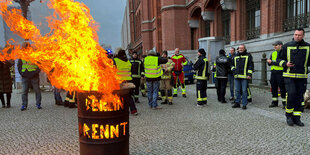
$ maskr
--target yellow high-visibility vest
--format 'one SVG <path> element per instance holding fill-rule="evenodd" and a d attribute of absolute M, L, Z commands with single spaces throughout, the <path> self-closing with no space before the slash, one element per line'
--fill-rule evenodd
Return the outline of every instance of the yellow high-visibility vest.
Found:
<path fill-rule="evenodd" d="M 22 72 L 25 72 L 25 70 L 28 70 L 29 72 L 36 71 L 38 67 L 38 66 L 34 64 L 29 61 L 22 60 Z"/>
<path fill-rule="evenodd" d="M 117 76 L 118 74 L 121 78 L 121 80 L 132 80 L 131 73 L 131 64 L 129 60 L 128 61 L 124 61 L 118 58 L 114 58 L 115 64 L 116 62 L 117 72 Z"/>
<path fill-rule="evenodd" d="M 161 76 L 162 75 L 162 71 L 160 66 L 158 64 L 158 57 L 156 56 L 147 56 L 144 61 L 145 77 L 148 78 L 157 78 Z"/>

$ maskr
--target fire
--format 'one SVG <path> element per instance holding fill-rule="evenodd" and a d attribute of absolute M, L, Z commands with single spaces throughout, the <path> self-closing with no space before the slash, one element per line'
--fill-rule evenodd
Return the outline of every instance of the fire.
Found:
<path fill-rule="evenodd" d="M 31 41 L 32 48 L 24 48 L 15 45 L 13 50 L 11 46 L 6 47 L 0 55 L 0 60 L 18 59 L 29 60 L 39 66 L 41 70 L 47 73 L 52 85 L 70 91 L 97 91 L 105 94 L 104 98 L 110 102 L 120 102 L 119 98 L 112 94 L 113 91 L 118 89 L 121 81 L 117 75 L 112 60 L 107 58 L 105 50 L 97 43 L 98 38 L 96 30 L 98 26 L 90 14 L 90 10 L 85 4 L 77 2 L 73 0 L 49 0 L 48 7 L 54 10 L 54 14 L 46 18 L 51 32 L 46 35 L 41 35 L 39 30 L 34 23 L 26 19 L 22 15 L 21 10 L 15 9 L 8 10 L 8 6 L 12 4 L 12 0 L 0 0 L 0 14 L 12 31 L 23 38 Z"/>

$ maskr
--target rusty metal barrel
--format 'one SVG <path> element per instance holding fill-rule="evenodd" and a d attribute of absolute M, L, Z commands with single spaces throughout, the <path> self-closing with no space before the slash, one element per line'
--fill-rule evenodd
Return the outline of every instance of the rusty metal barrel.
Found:
<path fill-rule="evenodd" d="M 78 109 L 79 141 L 80 141 L 80 155 L 129 155 L 129 112 L 128 108 L 129 104 L 128 99 L 129 90 L 119 90 L 114 92 L 120 97 L 123 106 L 110 104 L 106 102 L 101 98 L 103 94 L 94 91 L 78 93 L 77 95 Z"/>

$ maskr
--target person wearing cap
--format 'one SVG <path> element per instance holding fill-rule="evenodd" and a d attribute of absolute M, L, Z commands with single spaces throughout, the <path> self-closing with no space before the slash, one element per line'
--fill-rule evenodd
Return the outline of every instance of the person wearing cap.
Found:
<path fill-rule="evenodd" d="M 161 64 L 161 66 L 163 73 L 161 77 L 160 86 L 160 90 L 163 102 L 160 104 L 167 104 L 172 105 L 172 86 L 171 81 L 172 75 L 172 71 L 174 67 L 174 62 L 170 59 L 168 57 L 168 53 L 167 51 L 163 51 L 162 56 L 164 58 L 168 58 L 168 60 L 168 62 L 164 64 Z"/>
<path fill-rule="evenodd" d="M 126 54 L 125 50 L 121 49 L 117 49 L 117 54 L 113 60 L 114 64 L 115 65 L 117 69 L 117 73 L 120 77 L 121 81 L 122 79 L 124 84 L 124 82 L 132 82 L 132 65 L 128 59 L 126 55 Z M 134 101 L 132 96 L 134 92 L 130 91 L 131 92 L 127 95 L 125 101 L 126 99 L 129 103 L 130 110 L 132 115 L 138 115 L 137 109 Z"/>
<path fill-rule="evenodd" d="M 141 80 L 141 75 L 145 73 L 143 73 L 144 71 L 142 62 L 138 57 L 138 56 L 137 52 L 132 52 L 132 59 L 130 61 L 132 65 L 132 69 L 131 67 L 132 73 L 132 80 L 134 84 L 137 87 L 134 90 L 134 98 L 136 103 L 140 103 L 139 98 L 139 92 Z"/>
<path fill-rule="evenodd" d="M 216 59 L 214 67 L 215 72 L 216 76 L 216 85 L 218 101 L 222 103 L 227 103 L 225 99 L 226 89 L 226 87 L 228 79 L 228 71 L 230 71 L 230 63 L 228 59 L 225 55 L 225 51 L 222 49 L 220 50 L 219 51 L 219 55 Z"/>
<path fill-rule="evenodd" d="M 282 100 L 283 108 L 285 108 L 286 102 L 286 92 L 283 77 L 283 67 L 281 66 L 279 66 L 278 56 L 283 44 L 281 41 L 277 41 L 272 44 L 274 47 L 275 51 L 270 55 L 270 59 L 267 60 L 268 65 L 271 66 L 271 72 L 270 81 L 272 92 L 272 100 L 271 105 L 269 105 L 270 108 L 279 106 L 278 105 L 278 88 L 280 88 L 281 96 Z"/>
<path fill-rule="evenodd" d="M 177 48 L 175 49 L 175 53 L 171 58 L 171 59 L 175 64 L 174 71 L 173 69 L 174 84 L 174 88 L 173 97 L 177 97 L 178 89 L 178 80 L 180 81 L 182 90 L 182 96 L 185 97 L 186 97 L 186 88 L 184 78 L 183 66 L 187 64 L 187 62 L 184 56 L 185 55 L 180 54 L 179 48 Z"/>
<path fill-rule="evenodd" d="M 248 93 L 247 89 L 248 85 L 248 80 L 252 79 L 252 74 L 254 70 L 254 66 L 253 59 L 252 55 L 248 53 L 244 44 L 241 44 L 238 49 L 238 53 L 234 56 L 234 60 L 231 69 L 234 75 L 235 80 L 234 83 L 235 87 L 236 99 L 234 104 L 231 108 L 240 108 L 241 98 L 241 91 L 242 93 L 242 108 L 243 110 L 247 109 L 248 99 L 247 100 Z"/>
<path fill-rule="evenodd" d="M 201 106 L 200 107 L 206 104 L 207 104 L 207 84 L 209 75 L 208 70 L 208 60 L 206 57 L 206 53 L 204 49 L 199 49 L 197 54 L 198 56 L 198 58 L 194 64 L 194 68 L 193 68 L 196 72 L 196 77 L 197 81 L 196 86 L 197 102 L 197 106 Z"/>
<path fill-rule="evenodd" d="M 304 126 L 300 119 L 303 108 L 304 108 L 302 104 L 304 101 L 303 95 L 306 91 L 308 72 L 308 66 L 310 66 L 310 44 L 303 40 L 305 33 L 304 29 L 300 28 L 295 30 L 293 40 L 283 45 L 279 53 L 279 65 L 283 67 L 283 75 L 285 86 L 287 93 L 286 113 L 287 123 L 289 126 L 293 126 L 294 124 L 298 126 Z"/>
<path fill-rule="evenodd" d="M 146 80 L 148 92 L 148 103 L 151 109 L 152 108 L 154 110 L 160 109 L 163 107 L 158 106 L 157 101 L 159 88 L 162 71 L 160 65 L 168 62 L 168 59 L 166 58 L 158 57 L 155 51 L 151 50 L 149 52 L 148 50 L 148 55 L 144 60 L 144 67 Z"/>

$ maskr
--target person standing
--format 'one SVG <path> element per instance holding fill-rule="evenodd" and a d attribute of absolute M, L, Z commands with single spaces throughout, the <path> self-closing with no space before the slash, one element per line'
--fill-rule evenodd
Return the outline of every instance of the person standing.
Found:
<path fill-rule="evenodd" d="M 228 79 L 228 71 L 230 71 L 230 64 L 228 59 L 225 55 L 225 52 L 222 48 L 219 52 L 219 56 L 217 57 L 216 58 L 215 64 L 216 78 L 216 86 L 217 91 L 218 101 L 222 103 L 227 103 L 225 99 L 226 89 L 226 87 Z"/>
<path fill-rule="evenodd" d="M 208 70 L 208 60 L 206 57 L 206 53 L 204 49 L 199 49 L 197 54 L 198 56 L 198 58 L 194 64 L 194 68 L 193 68 L 196 72 L 196 77 L 197 81 L 196 86 L 197 102 L 197 106 L 202 106 L 206 104 L 207 104 L 207 86 L 208 78 L 209 74 L 207 68 Z"/>
<path fill-rule="evenodd" d="M 10 108 L 11 106 L 11 102 L 12 84 L 12 79 L 10 69 L 10 67 L 14 64 L 10 62 L 12 61 L 0 61 L 0 99 L 2 103 L 2 108 Z M 4 94 L 6 94 L 6 103 L 5 105 L 5 101 Z"/>
<path fill-rule="evenodd" d="M 241 91 L 242 93 L 242 109 L 244 110 L 248 108 L 246 107 L 248 102 L 247 98 L 248 94 L 247 90 L 248 84 L 248 79 L 249 81 L 252 77 L 252 75 L 254 68 L 253 58 L 252 58 L 251 54 L 247 53 L 247 51 L 245 45 L 244 46 L 243 44 L 239 46 L 238 51 L 238 52 L 234 58 L 233 64 L 231 68 L 232 72 L 233 70 L 235 80 L 234 81 L 235 88 L 236 98 L 234 105 L 233 104 L 232 108 L 238 108 L 240 107 L 241 97 Z"/>
<path fill-rule="evenodd" d="M 126 55 L 126 54 L 125 50 L 121 49 L 118 49 L 117 54 L 113 60 L 115 65 L 117 68 L 117 73 L 123 81 L 123 83 L 130 82 L 132 82 L 132 65 L 128 59 Z M 133 91 L 129 91 L 131 92 L 126 97 L 129 102 L 129 104 L 130 110 L 132 115 L 138 115 L 137 109 L 134 101 L 132 95 L 133 95 Z"/>
<path fill-rule="evenodd" d="M 57 88 L 54 86 L 54 92 L 55 104 L 58 105 L 63 105 L 63 103 L 62 98 L 60 92 L 61 90 Z"/>
<path fill-rule="evenodd" d="M 39 84 L 39 76 L 40 70 L 37 65 L 33 64 L 32 62 L 19 59 L 18 62 L 17 67 L 18 65 L 18 71 L 22 78 L 22 102 L 21 111 L 23 111 L 27 109 L 28 103 L 28 94 L 30 86 L 31 85 L 35 92 L 36 101 L 36 105 L 37 109 L 42 109 L 41 104 L 41 94 Z M 26 42 L 23 44 L 23 48 L 27 50 L 28 48 L 32 48 L 31 47 L 30 43 Z"/>
<path fill-rule="evenodd" d="M 157 102 L 159 87 L 160 83 L 159 82 L 161 78 L 162 72 L 160 65 L 160 64 L 164 64 L 168 62 L 168 61 L 166 58 L 158 57 L 155 51 L 152 50 L 148 51 L 148 55 L 144 60 L 144 64 L 145 74 L 148 92 L 148 100 L 149 106 L 154 110 L 163 108 L 159 106 L 158 107 Z"/>
<path fill-rule="evenodd" d="M 286 92 L 283 77 L 283 67 L 279 65 L 278 57 L 280 49 L 281 49 L 283 44 L 281 41 L 277 41 L 271 45 L 275 46 L 274 47 L 275 51 L 271 53 L 270 59 L 267 60 L 268 65 L 271 66 L 271 75 L 270 80 L 272 92 L 272 101 L 271 105 L 269 105 L 270 108 L 279 106 L 278 105 L 278 88 L 280 88 L 280 89 L 282 100 L 283 107 L 285 108 L 286 102 Z"/>
<path fill-rule="evenodd" d="M 141 60 L 139 60 L 137 52 L 133 52 L 132 55 L 132 59 L 130 61 L 132 65 L 131 72 L 132 70 L 132 80 L 135 86 L 136 86 L 134 90 L 134 98 L 136 103 L 140 103 L 139 98 L 139 92 L 141 80 L 141 75 L 144 74 L 143 71 L 143 64 Z"/>
<path fill-rule="evenodd" d="M 142 61 L 141 59 L 142 63 L 143 68 L 142 66 L 141 80 L 140 85 L 141 93 L 143 97 L 147 97 L 146 92 L 148 91 L 146 89 L 147 85 L 146 87 L 146 82 L 144 68 L 144 60 L 146 56 L 147 55 L 142 55 Z"/>
<path fill-rule="evenodd" d="M 163 71 L 163 75 L 161 76 L 160 87 L 162 99 L 165 100 L 160 104 L 167 104 L 172 105 L 172 88 L 171 81 L 172 75 L 172 71 L 174 67 L 174 63 L 170 58 L 169 60 L 167 51 L 163 51 L 162 57 L 164 58 L 168 58 L 168 60 L 169 61 L 165 64 L 161 64 L 161 67 Z"/>
<path fill-rule="evenodd" d="M 228 79 L 230 87 L 230 96 L 229 100 L 231 100 L 231 101 L 235 99 L 234 96 L 234 76 L 231 70 L 229 68 L 228 75 Z M 230 51 L 228 58 L 230 65 L 233 64 L 233 60 L 234 62 L 233 58 L 235 55 L 235 49 L 236 48 L 232 47 L 231 46 Z"/>
<path fill-rule="evenodd" d="M 304 29 L 300 28 L 295 31 L 293 40 L 283 45 L 279 55 L 279 65 L 284 68 L 283 74 L 285 86 L 287 93 L 287 99 L 286 112 L 287 124 L 292 127 L 295 123 L 298 126 L 304 126 L 300 119 L 303 108 L 302 105 L 303 99 L 303 95 L 306 91 L 308 68 L 310 65 L 309 58 L 310 60 L 310 44 L 303 40 L 305 33 Z"/>
<path fill-rule="evenodd" d="M 184 55 L 180 54 L 179 48 L 177 48 L 175 49 L 175 53 L 171 58 L 171 59 L 175 64 L 174 71 L 173 69 L 174 84 L 174 88 L 173 97 L 177 97 L 178 89 L 178 84 L 177 86 L 178 80 L 179 80 L 181 84 L 182 92 L 182 96 L 185 97 L 186 97 L 186 88 L 184 78 L 183 65 L 186 65 L 187 63 L 186 59 L 185 59 Z"/>

